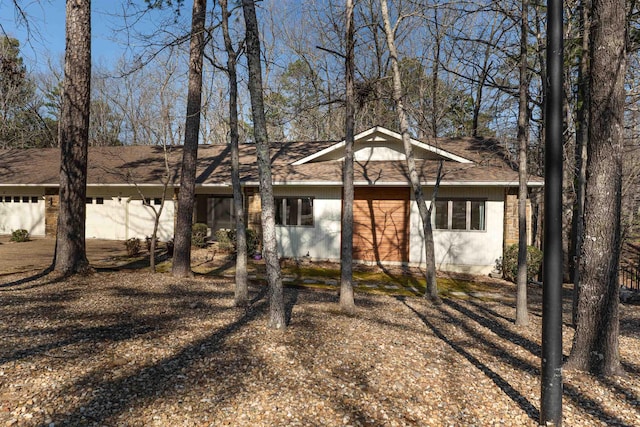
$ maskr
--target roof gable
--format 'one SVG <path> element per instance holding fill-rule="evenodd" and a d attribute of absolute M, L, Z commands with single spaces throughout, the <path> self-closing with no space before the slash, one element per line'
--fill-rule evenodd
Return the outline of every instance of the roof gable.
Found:
<path fill-rule="evenodd" d="M 400 161 L 406 159 L 402 139 L 400 134 L 379 126 L 377 126 L 354 136 L 354 156 L 357 161 Z M 414 149 L 415 159 L 434 160 L 447 160 L 459 163 L 473 163 L 473 161 L 427 143 L 411 138 L 410 142 Z M 317 162 L 343 159 L 345 154 L 345 141 L 343 140 L 318 152 L 300 159 L 293 163 L 294 166 Z"/>

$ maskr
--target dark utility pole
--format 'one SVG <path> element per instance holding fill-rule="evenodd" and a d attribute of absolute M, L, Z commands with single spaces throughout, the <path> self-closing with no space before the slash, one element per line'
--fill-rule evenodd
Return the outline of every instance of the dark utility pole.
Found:
<path fill-rule="evenodd" d="M 544 246 L 542 352 L 540 425 L 561 426 L 562 422 L 562 265 L 563 260 L 562 245 L 562 168 L 563 154 L 562 150 L 563 126 L 562 112 L 563 96 L 563 0 L 549 0 L 547 10 L 547 73 L 548 79 L 546 91 L 545 183 L 544 212 Z"/>

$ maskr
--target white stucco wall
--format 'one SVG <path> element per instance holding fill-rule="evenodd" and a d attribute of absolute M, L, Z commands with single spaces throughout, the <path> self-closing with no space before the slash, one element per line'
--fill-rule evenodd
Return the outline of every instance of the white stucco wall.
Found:
<path fill-rule="evenodd" d="M 26 229 L 31 236 L 44 236 L 45 232 L 45 212 L 44 189 L 31 187 L 16 187 L 0 191 L 0 224 L 0 234 L 5 235 L 10 235 L 14 230 L 21 229 Z M 5 197 L 10 197 L 13 199 L 9 202 L 5 202 Z M 37 203 L 32 203 L 32 197 L 37 197 Z M 12 201 L 15 196 L 20 198 L 18 202 Z M 22 197 L 28 197 L 28 202 L 23 202 Z"/>
<path fill-rule="evenodd" d="M 340 258 L 341 203 L 341 188 L 327 188 L 305 187 L 281 188 L 275 187 L 274 192 L 274 197 L 314 197 L 313 207 L 314 221 L 314 226 L 276 226 L 279 256 L 297 258 L 308 255 L 313 259 L 331 259 L 336 260 Z"/>
<path fill-rule="evenodd" d="M 461 198 L 486 199 L 485 209 L 486 231 L 434 230 L 434 238 L 436 265 L 437 269 L 445 271 L 456 271 L 480 274 L 488 274 L 494 267 L 497 259 L 502 256 L 502 250 L 504 219 L 504 190 L 500 188 L 476 188 L 472 187 L 453 189 L 444 187 L 439 190 L 438 198 Z M 423 229 L 416 203 L 413 199 L 411 203 L 410 263 L 424 266 L 425 262 Z M 430 198 L 431 188 L 424 188 L 425 196 Z"/>

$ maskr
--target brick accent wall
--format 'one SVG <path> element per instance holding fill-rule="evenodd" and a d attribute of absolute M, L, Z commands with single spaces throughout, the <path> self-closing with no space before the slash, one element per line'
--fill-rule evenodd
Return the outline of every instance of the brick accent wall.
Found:
<path fill-rule="evenodd" d="M 246 222 L 248 230 L 249 229 L 255 230 L 258 235 L 260 240 L 262 235 L 261 214 L 261 199 L 260 194 L 257 188 L 246 188 L 245 192 L 247 200 L 247 220 Z"/>
<path fill-rule="evenodd" d="M 504 230 L 504 244 L 505 248 L 518 243 L 519 228 L 518 219 L 518 188 L 511 188 L 506 190 L 505 195 Z M 527 228 L 527 244 L 531 244 L 532 240 L 531 207 L 531 202 L 528 198 L 526 204 Z"/>
<path fill-rule="evenodd" d="M 45 236 L 50 237 L 55 237 L 57 230 L 57 224 L 59 212 L 59 194 L 53 195 L 45 195 Z"/>

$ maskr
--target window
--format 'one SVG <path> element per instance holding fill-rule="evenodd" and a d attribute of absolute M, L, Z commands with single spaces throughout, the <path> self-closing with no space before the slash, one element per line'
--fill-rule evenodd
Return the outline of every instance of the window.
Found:
<path fill-rule="evenodd" d="M 96 204 L 104 204 L 104 198 L 102 197 L 96 197 Z"/>
<path fill-rule="evenodd" d="M 4 202 L 6 203 L 10 203 L 12 201 L 12 197 L 10 196 L 4 196 Z"/>
<path fill-rule="evenodd" d="M 435 203 L 435 229 L 449 229 L 448 222 L 448 201 L 438 200 Z"/>
<path fill-rule="evenodd" d="M 276 211 L 276 224 L 279 225 L 306 226 L 314 226 L 313 209 L 313 199 L 308 197 L 306 198 L 285 198 L 275 197 Z"/>
<path fill-rule="evenodd" d="M 453 200 L 437 200 L 435 204 L 435 229 L 448 230 L 485 231 L 485 200 L 469 200 L 455 199 Z"/>
<path fill-rule="evenodd" d="M 161 198 L 154 198 L 154 205 L 161 205 L 162 201 Z"/>
<path fill-rule="evenodd" d="M 22 202 L 25 203 L 29 203 L 30 201 L 30 200 L 29 196 L 22 196 Z"/>
<path fill-rule="evenodd" d="M 20 201 L 20 196 L 14 196 L 13 198 L 13 202 L 15 203 L 19 203 Z"/>
<path fill-rule="evenodd" d="M 93 198 L 91 197 L 86 197 L 86 204 L 92 204 L 93 202 Z"/>
<path fill-rule="evenodd" d="M 470 201 L 470 230 L 485 230 L 485 201 Z"/>
<path fill-rule="evenodd" d="M 233 198 L 229 197 L 209 197 L 207 200 L 207 218 L 206 220 L 214 235 L 217 230 L 224 229 L 235 229 L 235 211 L 233 203 Z"/>
<path fill-rule="evenodd" d="M 36 196 L 32 196 L 31 199 L 31 203 L 38 203 L 38 197 Z"/>

